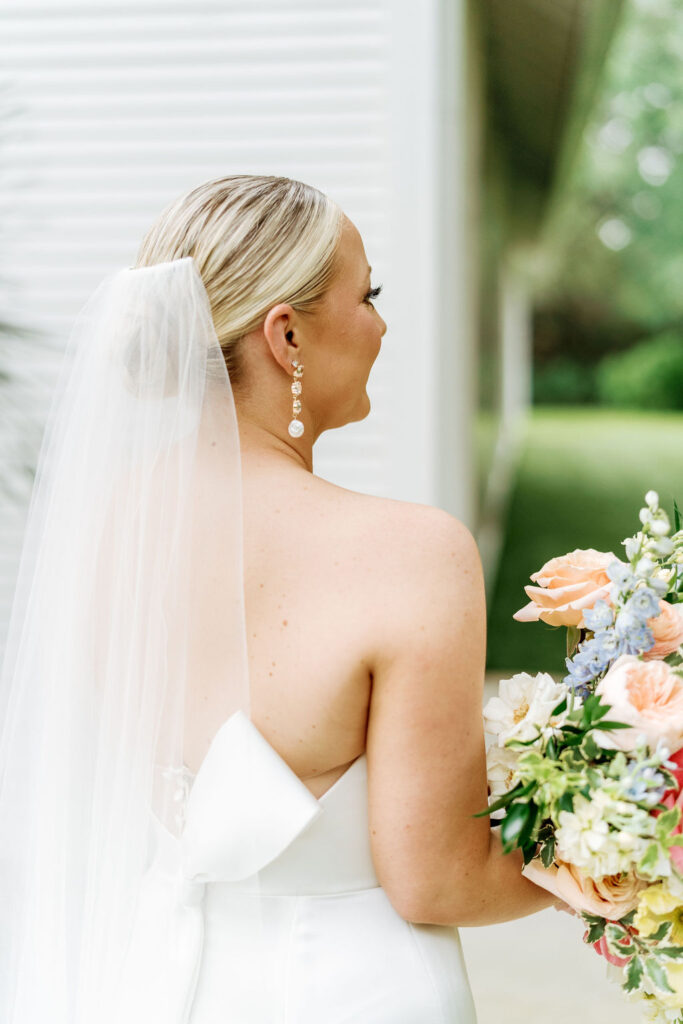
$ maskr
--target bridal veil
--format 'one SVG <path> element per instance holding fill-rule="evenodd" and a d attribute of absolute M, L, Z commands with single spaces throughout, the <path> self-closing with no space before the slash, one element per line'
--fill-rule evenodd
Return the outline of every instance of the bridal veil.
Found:
<path fill-rule="evenodd" d="M 0 1019 L 5 1024 L 89 1024 L 122 1020 L 119 1002 L 133 950 L 146 948 L 135 931 L 154 827 L 173 841 L 182 837 L 187 790 L 221 724 L 239 711 L 249 714 L 249 687 L 243 599 L 241 474 L 238 430 L 231 384 L 212 321 L 208 296 L 192 257 L 113 273 L 100 284 L 78 316 L 69 339 L 42 444 L 29 511 L 0 684 Z M 150 986 L 173 984 L 173 943 L 188 940 L 179 926 L 178 935 L 166 936 L 171 951 L 166 978 L 148 978 Z M 245 779 L 253 766 L 243 763 Z"/>

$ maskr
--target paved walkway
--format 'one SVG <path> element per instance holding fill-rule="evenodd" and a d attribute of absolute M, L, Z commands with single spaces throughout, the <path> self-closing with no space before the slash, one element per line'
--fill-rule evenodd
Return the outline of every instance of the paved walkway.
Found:
<path fill-rule="evenodd" d="M 521 919 L 503 924 L 478 928 L 461 928 L 460 934 L 478 1015 L 478 1024 L 610 1024 L 640 1024 L 641 1012 L 623 997 L 618 986 L 606 978 L 606 963 L 591 948 L 582 942 L 583 926 L 578 919 L 552 908 Z M 497 681 L 514 673 L 499 672 L 486 677 L 486 699 L 497 692 Z"/>

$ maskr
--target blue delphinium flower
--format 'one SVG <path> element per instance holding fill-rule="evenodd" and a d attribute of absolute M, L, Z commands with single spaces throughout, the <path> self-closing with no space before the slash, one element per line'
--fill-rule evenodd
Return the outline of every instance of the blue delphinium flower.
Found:
<path fill-rule="evenodd" d="M 584 700 L 591 695 L 591 689 L 589 685 L 581 682 L 571 675 L 568 675 L 563 678 L 563 683 L 577 696 Z"/>
<path fill-rule="evenodd" d="M 609 579 L 616 584 L 621 592 L 627 591 L 633 589 L 637 582 L 637 578 L 633 573 L 629 564 L 616 560 L 608 566 L 606 571 Z"/>
<path fill-rule="evenodd" d="M 584 664 L 591 669 L 593 678 L 603 671 L 607 666 L 611 660 L 612 654 L 605 649 L 602 640 L 594 638 L 581 644 L 579 651 L 574 657 L 580 664 Z"/>
<path fill-rule="evenodd" d="M 614 615 L 613 610 L 609 604 L 601 598 L 595 604 L 593 608 L 584 610 L 583 615 L 584 621 L 587 628 L 593 631 L 603 630 L 613 625 Z"/>
<path fill-rule="evenodd" d="M 636 655 L 647 652 L 654 646 L 655 640 L 653 632 L 649 627 L 643 624 L 637 629 L 630 632 L 624 640 L 624 653 Z"/>
<path fill-rule="evenodd" d="M 625 606 L 625 610 L 630 611 L 643 621 L 658 615 L 660 610 L 659 605 L 659 597 L 653 588 L 646 586 L 637 588 L 628 600 Z"/>
<path fill-rule="evenodd" d="M 635 763 L 629 772 L 622 779 L 624 795 L 635 802 L 643 803 L 647 806 L 652 807 L 659 803 L 668 786 L 663 775 L 652 766 L 646 766 Z"/>
<path fill-rule="evenodd" d="M 637 615 L 631 610 L 627 608 L 623 608 L 618 612 L 614 628 L 617 636 L 622 639 L 627 639 L 629 635 L 642 627 L 643 621 L 641 617 Z"/>
<path fill-rule="evenodd" d="M 617 635 L 614 629 L 609 628 L 595 632 L 594 639 L 603 653 L 606 662 L 611 662 L 625 652 L 625 642 L 623 638 Z"/>
<path fill-rule="evenodd" d="M 584 641 L 572 658 L 566 658 L 566 665 L 569 673 L 564 682 L 578 693 L 578 687 L 583 687 L 582 696 L 586 696 L 589 691 L 586 685 L 594 680 L 612 662 L 614 655 L 613 650 L 610 644 L 605 645 L 603 636 Z"/>
<path fill-rule="evenodd" d="M 566 657 L 565 662 L 569 674 L 565 679 L 568 685 L 574 686 L 589 683 L 593 678 L 593 673 L 592 668 L 588 665 L 576 660 L 576 656 L 572 659 Z"/>

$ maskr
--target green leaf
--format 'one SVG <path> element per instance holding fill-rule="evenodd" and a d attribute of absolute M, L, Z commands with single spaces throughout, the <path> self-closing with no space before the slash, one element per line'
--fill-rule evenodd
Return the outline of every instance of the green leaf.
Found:
<path fill-rule="evenodd" d="M 635 908 L 619 919 L 619 923 L 626 928 L 630 927 L 633 923 L 636 912 Z"/>
<path fill-rule="evenodd" d="M 519 786 L 514 789 L 504 794 L 485 809 L 472 815 L 474 817 L 482 817 L 490 814 L 505 807 L 516 798 Z"/>
<path fill-rule="evenodd" d="M 504 848 L 508 848 L 506 852 L 518 845 L 520 836 L 524 832 L 529 820 L 532 815 L 532 807 L 528 804 L 516 803 L 511 807 L 502 823 L 501 830 L 501 837 Z"/>
<path fill-rule="evenodd" d="M 537 783 L 533 780 L 525 785 L 520 782 L 511 790 L 504 794 L 485 809 L 472 815 L 474 817 L 482 817 L 505 807 L 514 801 L 525 797 L 529 795 L 538 788 Z"/>
<path fill-rule="evenodd" d="M 595 722 L 604 717 L 611 709 L 611 705 L 602 703 L 599 694 L 593 694 L 585 700 L 583 706 L 584 718 L 587 723 Z"/>
<path fill-rule="evenodd" d="M 567 707 L 567 701 L 566 697 L 551 711 L 551 717 L 561 714 Z"/>
<path fill-rule="evenodd" d="M 586 941 L 588 943 L 593 943 L 599 941 L 603 936 L 605 932 L 606 921 L 602 918 L 595 918 L 592 924 L 590 924 Z"/>
<path fill-rule="evenodd" d="M 672 923 L 671 921 L 665 921 L 658 927 L 654 933 L 646 935 L 648 942 L 659 942 L 667 936 L 670 930 Z"/>
<path fill-rule="evenodd" d="M 683 959 L 683 946 L 660 946 L 657 950 L 657 955 L 673 959 Z"/>
<path fill-rule="evenodd" d="M 624 986 L 625 992 L 633 992 L 641 989 L 643 977 L 643 964 L 642 959 L 638 956 L 634 956 L 626 968 L 626 980 Z"/>
<path fill-rule="evenodd" d="M 537 844 L 535 841 L 530 841 L 522 846 L 523 860 L 525 865 L 531 862 L 535 856 Z"/>
<path fill-rule="evenodd" d="M 674 512 L 674 532 L 678 532 L 681 527 L 681 516 L 680 511 L 677 504 L 676 499 L 673 500 Z"/>
<path fill-rule="evenodd" d="M 553 864 L 555 848 L 555 838 L 553 836 L 546 840 L 543 846 L 541 847 L 540 856 L 544 867 L 548 868 Z"/>
<path fill-rule="evenodd" d="M 658 837 L 663 837 L 668 835 L 679 823 L 681 815 L 681 811 L 679 807 L 672 807 L 660 815 L 656 820 L 655 832 Z"/>
<path fill-rule="evenodd" d="M 560 811 L 564 811 L 573 812 L 573 797 L 570 793 L 565 792 L 561 796 L 558 801 L 558 807 Z"/>
<path fill-rule="evenodd" d="M 607 923 L 606 932 L 607 937 L 610 942 L 617 942 L 621 940 L 625 933 L 623 928 L 616 922 L 610 922 Z"/>
<path fill-rule="evenodd" d="M 648 846 L 638 865 L 638 871 L 646 877 L 647 877 L 656 864 L 658 859 L 658 847 L 656 843 L 651 843 Z"/>
<path fill-rule="evenodd" d="M 601 753 L 602 749 L 588 732 L 585 737 L 581 745 L 581 750 L 587 761 L 595 760 Z"/>
<path fill-rule="evenodd" d="M 609 720 L 605 720 L 596 723 L 591 727 L 594 729 L 610 730 L 619 729 L 627 729 L 633 727 L 626 723 Z"/>
<path fill-rule="evenodd" d="M 674 990 L 669 983 L 665 968 L 653 957 L 647 957 L 645 961 L 645 968 L 648 975 L 656 988 L 663 992 L 673 993 Z"/>
<path fill-rule="evenodd" d="M 567 657 L 571 658 L 578 647 L 581 637 L 581 630 L 575 626 L 567 626 L 566 647 Z"/>

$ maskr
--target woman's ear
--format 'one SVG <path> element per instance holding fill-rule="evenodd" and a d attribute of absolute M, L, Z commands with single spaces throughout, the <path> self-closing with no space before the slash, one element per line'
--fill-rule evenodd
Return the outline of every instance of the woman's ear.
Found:
<path fill-rule="evenodd" d="M 290 304 L 281 303 L 271 308 L 265 318 L 263 325 L 263 333 L 273 356 L 277 363 L 290 373 L 292 360 L 299 357 L 299 347 L 297 339 L 297 319 L 295 311 Z"/>

